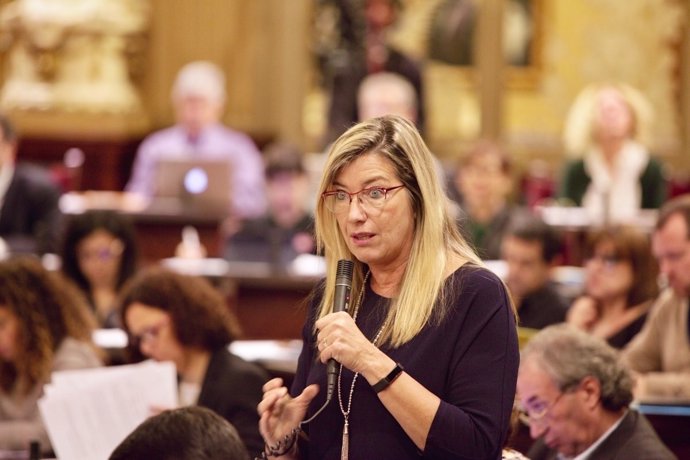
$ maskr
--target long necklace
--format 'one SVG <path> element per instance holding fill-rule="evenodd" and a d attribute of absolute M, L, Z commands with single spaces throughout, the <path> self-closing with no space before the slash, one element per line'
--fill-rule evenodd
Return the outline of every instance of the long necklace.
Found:
<path fill-rule="evenodd" d="M 341 460 L 348 460 L 349 450 L 349 417 L 352 406 L 352 399 L 356 382 L 360 372 L 355 373 L 350 387 L 347 404 L 347 409 L 345 409 L 342 398 L 341 383 L 342 371 L 343 367 L 341 363 L 339 370 L 338 377 L 338 399 L 340 410 L 344 418 L 344 423 L 342 437 Z M 363 282 L 361 291 L 353 313 L 353 319 L 356 323 L 358 312 L 363 300 L 365 290 L 370 273 L 370 270 L 366 275 Z M 372 341 L 375 347 L 387 323 L 386 319 Z"/>

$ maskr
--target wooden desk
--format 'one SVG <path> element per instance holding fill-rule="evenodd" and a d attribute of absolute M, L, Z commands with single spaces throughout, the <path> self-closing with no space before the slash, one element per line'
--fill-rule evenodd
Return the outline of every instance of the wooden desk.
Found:
<path fill-rule="evenodd" d="M 300 276 L 277 272 L 267 263 L 240 263 L 234 262 L 229 264 L 228 278 L 229 282 L 228 304 L 239 320 L 243 330 L 243 339 L 301 339 L 303 326 L 307 315 L 308 297 L 320 277 L 316 276 Z"/>
<path fill-rule="evenodd" d="M 182 230 L 185 226 L 192 226 L 197 230 L 201 244 L 205 247 L 209 256 L 215 256 L 221 253 L 222 239 L 220 228 L 222 224 L 222 219 L 218 217 L 205 216 L 171 215 L 150 214 L 145 212 L 140 213 L 129 213 L 135 227 L 140 258 L 143 264 L 156 263 L 162 259 L 175 256 L 175 249 L 181 240 Z"/>
<path fill-rule="evenodd" d="M 318 278 L 310 277 L 292 276 L 284 274 L 277 274 L 265 276 L 254 276 L 247 272 L 243 274 L 237 273 L 229 277 L 229 285 L 228 304 L 237 317 L 243 330 L 243 339 L 300 339 L 307 312 L 309 294 L 317 282 Z M 242 266 L 236 266 L 238 270 L 242 270 Z"/>
<path fill-rule="evenodd" d="M 65 215 L 77 214 L 93 209 L 108 209 L 117 211 L 131 218 L 135 228 L 140 259 L 143 265 L 153 264 L 163 259 L 175 256 L 175 250 L 182 238 L 182 229 L 186 226 L 192 226 L 197 230 L 201 244 L 206 248 L 208 257 L 220 255 L 222 247 L 222 236 L 221 227 L 224 220 L 223 216 L 199 212 L 176 212 L 174 207 L 166 208 L 151 208 L 144 198 L 129 193 L 104 191 L 87 191 L 76 193 L 68 193 L 61 196 L 60 207 Z"/>
<path fill-rule="evenodd" d="M 195 260 L 175 259 L 168 259 L 160 262 L 165 266 L 173 270 L 190 275 L 206 277 L 224 293 L 229 307 L 238 318 L 243 333 L 241 338 L 247 340 L 271 339 L 276 340 L 301 339 L 302 328 L 305 322 L 310 292 L 323 276 L 317 275 L 297 275 L 278 270 L 270 264 L 262 262 L 230 262 L 220 259 L 199 259 Z"/>
<path fill-rule="evenodd" d="M 78 186 L 78 190 L 122 190 L 127 182 L 138 146 L 141 141 L 141 137 L 96 140 L 88 139 L 63 139 L 32 137 L 25 136 L 20 139 L 18 147 L 18 159 L 48 166 L 56 164 L 62 164 L 65 152 L 71 148 L 80 148 L 84 154 L 84 164 Z"/>

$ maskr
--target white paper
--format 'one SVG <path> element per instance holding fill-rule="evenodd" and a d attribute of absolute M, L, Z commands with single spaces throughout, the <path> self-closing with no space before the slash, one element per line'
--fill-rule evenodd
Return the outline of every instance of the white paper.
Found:
<path fill-rule="evenodd" d="M 40 411 L 57 457 L 61 460 L 106 460 L 117 445 L 137 426 L 152 414 L 151 408 L 172 408 L 178 405 L 175 367 L 173 363 L 159 363 L 148 361 L 140 364 L 58 372 L 53 374 L 51 384 L 45 386 L 44 395 L 38 403 Z"/>

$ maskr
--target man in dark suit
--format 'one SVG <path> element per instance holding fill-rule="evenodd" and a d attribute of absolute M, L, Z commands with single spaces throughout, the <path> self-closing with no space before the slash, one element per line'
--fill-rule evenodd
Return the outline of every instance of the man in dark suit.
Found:
<path fill-rule="evenodd" d="M 619 361 L 616 351 L 604 341 L 566 324 L 547 327 L 534 336 L 523 349 L 517 383 L 517 392 L 524 416 L 529 422 L 531 436 L 538 440 L 527 455 L 532 460 L 570 459 L 583 460 L 608 460 L 612 459 L 663 460 L 676 458 L 663 444 L 643 415 L 629 407 L 632 397 L 632 379 L 628 370 Z"/>
<path fill-rule="evenodd" d="M 541 329 L 549 325 L 565 321 L 568 303 L 558 291 L 552 279 L 552 271 L 562 260 L 560 235 L 540 218 L 528 212 L 520 212 L 514 214 L 501 242 L 501 255 L 507 266 L 505 280 L 518 311 L 519 326 L 534 329 Z"/>
<path fill-rule="evenodd" d="M 313 235 L 313 216 L 308 202 L 309 186 L 309 178 L 302 159 L 302 152 L 294 145 L 283 143 L 272 143 L 264 151 L 266 186 L 266 194 L 268 201 L 268 211 L 265 216 L 243 222 L 239 231 L 227 239 L 224 254 L 226 260 L 233 262 L 262 262 L 270 264 L 272 269 L 277 272 L 289 271 L 290 266 L 299 255 L 315 253 L 316 245 Z"/>
<path fill-rule="evenodd" d="M 56 183 L 44 169 L 26 164 L 16 163 L 16 134 L 9 120 L 0 114 L 0 237 L 10 252 L 27 252 L 41 254 L 57 252 L 59 243 L 62 219 L 58 204 L 61 192 Z"/>

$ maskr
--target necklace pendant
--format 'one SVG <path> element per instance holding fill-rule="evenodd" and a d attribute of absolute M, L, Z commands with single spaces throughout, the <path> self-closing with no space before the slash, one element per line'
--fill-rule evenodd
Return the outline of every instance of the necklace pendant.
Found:
<path fill-rule="evenodd" d="M 341 460 L 348 460 L 349 440 L 349 435 L 348 422 L 346 418 L 344 425 L 342 437 Z"/>

